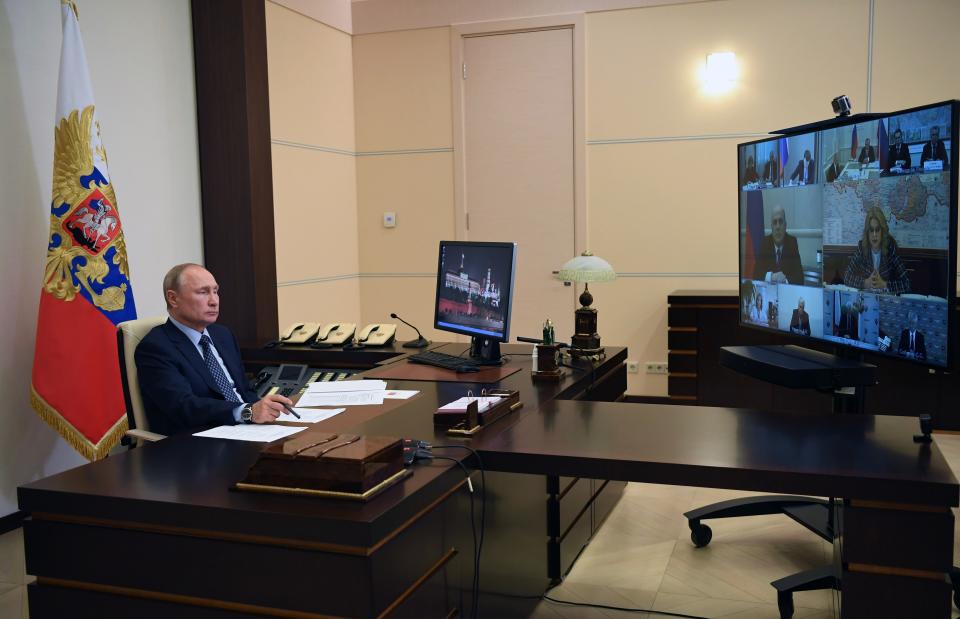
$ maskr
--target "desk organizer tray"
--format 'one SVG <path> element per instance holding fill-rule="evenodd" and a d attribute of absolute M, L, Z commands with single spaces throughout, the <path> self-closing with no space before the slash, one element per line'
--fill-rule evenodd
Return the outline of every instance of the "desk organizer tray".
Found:
<path fill-rule="evenodd" d="M 264 448 L 244 480 L 236 484 L 236 489 L 289 494 L 297 494 L 365 501 L 401 480 L 409 473 L 403 466 L 402 440 L 398 438 L 324 432 L 311 428 L 282 441 L 272 443 Z"/>
<path fill-rule="evenodd" d="M 436 426 L 447 427 L 446 434 L 456 436 L 471 436 L 477 433 L 500 418 L 522 407 L 523 403 L 519 399 L 519 392 L 515 390 L 495 390 L 484 391 L 484 396 L 493 396 L 502 398 L 500 402 L 480 413 L 477 402 L 471 402 L 464 411 L 435 411 L 434 416 L 434 422 Z"/>

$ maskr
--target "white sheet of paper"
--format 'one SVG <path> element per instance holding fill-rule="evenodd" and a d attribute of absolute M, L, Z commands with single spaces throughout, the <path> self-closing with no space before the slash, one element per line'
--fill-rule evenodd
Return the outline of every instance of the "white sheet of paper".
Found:
<path fill-rule="evenodd" d="M 344 408 L 326 409 L 305 408 L 295 407 L 294 410 L 302 417 L 299 419 L 288 413 L 281 414 L 276 421 L 310 423 L 315 423 L 332 417 L 344 411 Z"/>
<path fill-rule="evenodd" d="M 306 394 L 342 392 L 382 391 L 386 389 L 387 385 L 386 381 L 380 380 L 354 380 L 350 381 L 341 381 L 315 382 L 308 384 Z"/>
<path fill-rule="evenodd" d="M 376 405 L 383 404 L 383 390 L 375 391 L 336 392 L 330 393 L 312 393 L 308 392 L 301 396 L 298 402 L 298 407 L 335 407 L 357 405 Z"/>
<path fill-rule="evenodd" d="M 298 427 L 263 424 L 241 424 L 237 425 L 226 425 L 213 428 L 195 434 L 192 436 L 258 442 L 271 442 L 295 434 L 307 428 L 302 426 Z"/>
<path fill-rule="evenodd" d="M 420 392 L 419 391 L 413 390 L 388 390 L 384 392 L 384 398 L 389 399 L 408 399 L 413 396 Z"/>

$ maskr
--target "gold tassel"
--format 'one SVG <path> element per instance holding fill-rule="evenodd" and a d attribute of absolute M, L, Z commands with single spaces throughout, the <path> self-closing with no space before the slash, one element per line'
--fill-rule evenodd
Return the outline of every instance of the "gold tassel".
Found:
<path fill-rule="evenodd" d="M 73 448 L 90 461 L 94 461 L 104 458 L 126 433 L 128 426 L 127 418 L 125 413 L 102 438 L 95 444 L 90 441 L 41 397 L 31 385 L 31 406 L 40 417 L 69 443 Z"/>

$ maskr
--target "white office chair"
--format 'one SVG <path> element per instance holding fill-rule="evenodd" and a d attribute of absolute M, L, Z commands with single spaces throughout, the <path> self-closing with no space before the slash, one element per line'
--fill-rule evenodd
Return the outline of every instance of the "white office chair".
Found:
<path fill-rule="evenodd" d="M 168 319 L 165 315 L 127 321 L 117 324 L 117 336 L 120 370 L 129 428 L 125 434 L 123 444 L 140 446 L 147 442 L 155 442 L 165 438 L 165 435 L 150 432 L 139 386 L 135 361 L 135 350 L 142 340 L 153 328 L 162 324 Z"/>

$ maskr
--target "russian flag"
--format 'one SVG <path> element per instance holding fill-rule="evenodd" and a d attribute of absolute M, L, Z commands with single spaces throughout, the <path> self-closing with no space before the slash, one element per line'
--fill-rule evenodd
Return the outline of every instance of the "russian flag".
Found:
<path fill-rule="evenodd" d="M 788 143 L 786 138 L 781 138 L 779 141 L 780 167 L 780 177 L 781 179 L 785 177 L 785 170 L 787 170 L 787 164 L 789 157 Z"/>
<path fill-rule="evenodd" d="M 61 11 L 63 33 L 54 140 L 53 184 L 44 274 L 41 287 L 30 396 L 33 409 L 82 455 L 91 460 L 102 459 L 124 434 L 127 425 L 116 341 L 116 324 L 137 317 L 130 279 L 125 240 L 94 103 L 93 92 L 79 28 L 76 6 L 72 0 L 62 0 Z"/>
<path fill-rule="evenodd" d="M 854 125 L 852 134 L 850 156 L 853 160 L 857 158 L 857 152 L 859 147 L 857 130 L 857 126 Z"/>
<path fill-rule="evenodd" d="M 756 263 L 756 258 L 759 254 L 761 242 L 764 236 L 764 215 L 762 191 L 757 190 L 747 192 L 746 235 L 744 251 L 744 269 L 741 276 L 752 279 Z"/>

